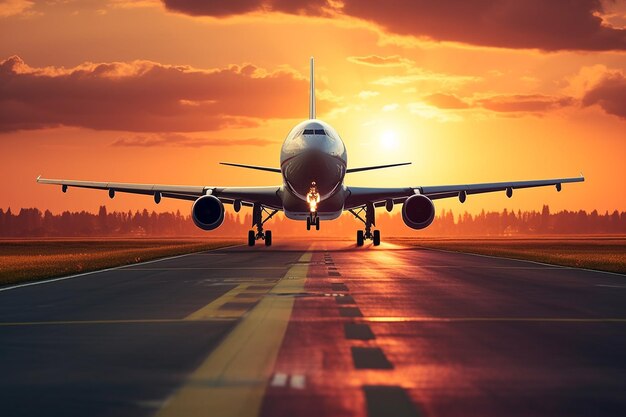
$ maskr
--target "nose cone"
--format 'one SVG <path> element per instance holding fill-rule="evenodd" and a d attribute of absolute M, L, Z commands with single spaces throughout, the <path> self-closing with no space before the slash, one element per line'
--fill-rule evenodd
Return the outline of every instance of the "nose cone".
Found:
<path fill-rule="evenodd" d="M 308 120 L 294 127 L 284 142 L 281 154 L 281 163 L 285 182 L 293 193 L 304 200 L 311 187 L 312 182 L 316 182 L 316 187 L 322 200 L 333 194 L 342 183 L 346 168 L 347 158 L 345 147 L 338 134 L 327 124 L 318 120 Z"/>
<path fill-rule="evenodd" d="M 283 169 L 285 180 L 293 192 L 302 199 L 305 199 L 307 194 L 314 183 L 320 195 L 321 199 L 325 199 L 333 193 L 341 183 L 345 174 L 346 166 L 342 159 L 332 155 L 324 151 L 316 149 L 309 149 L 288 160 L 283 165 Z"/>

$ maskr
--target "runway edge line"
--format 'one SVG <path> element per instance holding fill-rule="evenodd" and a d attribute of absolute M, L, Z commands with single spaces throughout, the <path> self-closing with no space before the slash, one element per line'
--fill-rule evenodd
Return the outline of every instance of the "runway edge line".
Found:
<path fill-rule="evenodd" d="M 95 275 L 100 273 L 129 268 L 136 266 L 149 264 L 194 255 L 239 247 L 245 245 L 237 245 L 227 246 L 206 250 L 204 250 L 159 258 L 141 262 L 128 264 L 112 267 L 91 271 L 59 277 L 32 281 L 24 283 L 0 287 L 0 292 L 8 291 L 21 288 L 67 280 L 86 276 Z"/>

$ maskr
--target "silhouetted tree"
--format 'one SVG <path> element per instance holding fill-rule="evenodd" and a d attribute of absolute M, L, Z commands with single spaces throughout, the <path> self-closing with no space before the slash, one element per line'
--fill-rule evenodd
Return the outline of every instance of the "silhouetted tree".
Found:
<path fill-rule="evenodd" d="M 404 225 L 399 210 L 389 213 L 384 210 L 377 210 L 377 225 L 386 236 L 453 236 L 518 235 L 554 233 L 559 234 L 607 233 L 612 234 L 626 233 L 626 212 L 613 211 L 600 214 L 595 210 L 590 213 L 583 211 L 562 211 L 551 214 L 548 206 L 544 205 L 541 211 L 520 211 L 484 212 L 474 215 L 466 212 L 456 215 L 451 211 L 441 211 L 431 226 L 421 231 L 414 231 Z M 108 212 L 105 206 L 101 206 L 96 214 L 85 212 L 64 212 L 56 215 L 47 210 L 43 213 L 35 208 L 23 208 L 15 216 L 9 207 L 6 211 L 0 209 L 0 237 L 74 236 L 207 236 L 207 233 L 195 227 L 189 215 L 183 216 L 180 211 L 159 213 L 146 211 L 138 212 Z M 222 227 L 209 234 L 215 236 L 244 236 L 251 226 L 251 216 L 249 208 L 242 213 L 227 211 Z M 310 236 L 340 236 L 353 237 L 355 231 L 363 225 L 350 214 L 346 213 L 334 222 L 323 222 L 321 230 Z M 303 223 L 290 220 L 278 214 L 265 226 L 279 235 L 302 235 L 307 232 Z"/>

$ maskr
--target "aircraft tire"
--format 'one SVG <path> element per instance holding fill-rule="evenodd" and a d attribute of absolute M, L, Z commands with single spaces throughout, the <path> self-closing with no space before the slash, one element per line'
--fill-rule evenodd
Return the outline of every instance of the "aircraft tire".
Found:
<path fill-rule="evenodd" d="M 357 246 L 363 246 L 364 244 L 364 233 L 362 230 L 358 230 L 357 233 Z"/>
<path fill-rule="evenodd" d="M 320 231 L 320 221 L 319 217 L 317 217 L 315 223 L 316 230 Z"/>
<path fill-rule="evenodd" d="M 256 239 L 255 232 L 252 230 L 251 229 L 248 233 L 248 246 L 254 246 L 255 244 Z"/>
<path fill-rule="evenodd" d="M 269 230 L 265 232 L 265 246 L 271 246 L 272 244 L 272 232 Z"/>
<path fill-rule="evenodd" d="M 379 230 L 374 230 L 373 235 L 373 245 L 375 246 L 379 246 L 381 241 L 380 232 Z"/>

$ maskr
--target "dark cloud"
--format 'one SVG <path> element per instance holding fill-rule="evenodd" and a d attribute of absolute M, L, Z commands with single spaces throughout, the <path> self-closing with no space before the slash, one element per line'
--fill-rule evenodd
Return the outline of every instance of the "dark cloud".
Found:
<path fill-rule="evenodd" d="M 244 146 L 265 146 L 278 143 L 274 140 L 257 138 L 235 139 L 196 137 L 175 133 L 165 133 L 163 134 L 144 134 L 121 137 L 112 143 L 111 146 L 128 147 L 161 147 L 165 146 L 188 147 L 196 148 L 203 147 L 221 147 Z"/>
<path fill-rule="evenodd" d="M 388 31 L 393 33 L 425 37 L 440 41 L 452 41 L 476 45 L 512 48 L 535 48 L 545 50 L 626 50 L 626 30 L 603 25 L 602 20 L 597 14 L 602 11 L 601 0 L 442 0 L 438 1 L 424 0 L 389 0 L 382 2 L 375 0 L 345 0 L 343 10 L 345 14 L 372 22 L 382 26 Z"/>
<path fill-rule="evenodd" d="M 475 101 L 474 104 L 495 112 L 506 112 L 541 113 L 560 108 L 574 105 L 577 101 L 571 97 L 554 96 L 539 94 L 520 94 L 518 95 L 496 95 Z"/>
<path fill-rule="evenodd" d="M 394 67 L 407 65 L 411 63 L 411 61 L 401 57 L 397 55 L 389 56 L 369 55 L 367 56 L 353 56 L 346 58 L 351 62 L 358 64 L 377 67 Z"/>
<path fill-rule="evenodd" d="M 168 9 L 192 15 L 223 17 L 256 12 L 278 12 L 319 16 L 344 16 L 356 18 L 376 24 L 389 33 L 428 38 L 438 41 L 450 41 L 485 46 L 511 48 L 530 48 L 550 51 L 557 50 L 626 50 L 626 29 L 611 26 L 602 20 L 603 5 L 601 0 L 388 0 L 344 0 L 340 1 L 324 0 L 212 0 L 162 0 Z"/>
<path fill-rule="evenodd" d="M 429 104 L 437 107 L 443 109 L 464 109 L 469 107 L 469 104 L 455 95 L 454 94 L 436 93 L 422 97 L 422 100 Z"/>
<path fill-rule="evenodd" d="M 186 66 L 174 66 L 145 61 L 102 63 L 97 64 L 87 63 L 71 69 L 57 68 L 31 68 L 15 55 L 0 63 L 0 131 L 7 131 L 58 126 L 75 126 L 95 129 L 156 132 L 206 131 L 238 126 L 245 127 L 258 125 L 261 119 L 278 118 L 305 118 L 307 113 L 307 81 L 288 71 L 268 72 L 250 65 L 207 70 L 196 69 Z"/>
<path fill-rule="evenodd" d="M 329 7 L 328 1 L 324 0 L 164 0 L 163 2 L 168 10 L 174 11 L 196 16 L 205 16 L 224 17 L 255 12 L 266 12 L 275 11 L 293 14 L 312 15 L 325 15 L 325 9 Z"/>
<path fill-rule="evenodd" d="M 615 72 L 606 74 L 601 80 L 587 91 L 583 97 L 582 102 L 584 106 L 588 106 L 596 104 L 600 106 L 605 112 L 619 117 L 626 120 L 626 78 L 622 72 Z"/>

